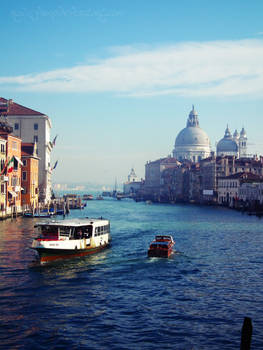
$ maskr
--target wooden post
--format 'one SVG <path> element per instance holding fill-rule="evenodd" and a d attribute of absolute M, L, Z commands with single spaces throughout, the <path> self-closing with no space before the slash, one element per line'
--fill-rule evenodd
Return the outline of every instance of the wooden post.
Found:
<path fill-rule="evenodd" d="M 251 318 L 245 316 L 242 328 L 241 339 L 240 350 L 250 350 L 250 349 L 252 334 L 253 327 L 252 326 L 252 322 Z"/>

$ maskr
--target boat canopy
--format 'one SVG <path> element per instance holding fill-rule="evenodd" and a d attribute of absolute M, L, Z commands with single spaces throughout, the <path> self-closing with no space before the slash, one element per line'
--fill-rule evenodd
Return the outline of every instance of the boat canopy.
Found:
<path fill-rule="evenodd" d="M 97 224 L 98 226 L 107 225 L 109 224 L 109 220 L 100 218 L 99 219 L 87 218 L 80 218 L 76 219 L 72 218 L 74 219 L 58 220 L 49 220 L 36 223 L 35 227 L 40 226 L 52 225 L 53 226 L 60 226 L 77 227 L 89 225 L 95 225 Z"/>

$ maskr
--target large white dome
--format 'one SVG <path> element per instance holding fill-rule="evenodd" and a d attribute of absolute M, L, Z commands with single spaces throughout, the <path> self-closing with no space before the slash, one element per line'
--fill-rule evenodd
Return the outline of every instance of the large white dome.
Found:
<path fill-rule="evenodd" d="M 186 128 L 180 131 L 177 137 L 176 136 L 175 144 L 173 152 L 173 156 L 179 160 L 188 159 L 194 162 L 200 161 L 202 159 L 210 156 L 211 152 L 210 141 L 208 135 L 199 126 L 199 122 L 197 112 L 195 111 L 193 106 L 188 118 Z"/>
<path fill-rule="evenodd" d="M 176 138 L 175 144 L 175 148 L 177 146 L 194 146 L 192 145 L 201 146 L 206 146 L 210 147 L 210 141 L 208 135 L 199 127 L 187 127 L 180 131 L 180 132 Z"/>

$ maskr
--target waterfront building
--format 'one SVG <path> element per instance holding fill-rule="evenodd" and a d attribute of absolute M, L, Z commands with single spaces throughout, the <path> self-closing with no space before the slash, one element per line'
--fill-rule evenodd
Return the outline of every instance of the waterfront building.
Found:
<path fill-rule="evenodd" d="M 36 143 L 22 143 L 21 152 L 22 161 L 23 165 L 22 168 L 22 176 L 21 180 L 22 188 L 22 195 L 21 193 L 22 204 L 24 208 L 28 208 L 34 211 L 38 206 L 39 196 L 38 191 L 38 179 L 39 159 L 37 155 L 37 147 Z"/>
<path fill-rule="evenodd" d="M 125 194 L 136 193 L 140 190 L 142 182 L 143 181 L 140 181 L 135 172 L 133 168 L 132 168 L 128 176 L 128 181 L 123 184 L 123 191 Z"/>
<path fill-rule="evenodd" d="M 37 143 L 37 152 L 39 159 L 39 177 L 38 181 L 39 185 L 39 191 L 40 201 L 47 202 L 51 199 L 51 152 L 54 144 L 50 140 L 51 127 L 52 127 L 50 118 L 46 115 L 42 113 L 16 103 L 12 100 L 8 100 L 0 97 L 0 102 L 4 103 L 8 103 L 8 110 L 7 114 L 8 120 L 14 130 L 14 135 L 20 138 L 26 143 Z"/>
<path fill-rule="evenodd" d="M 192 162 L 188 161 L 181 162 L 183 163 L 178 163 L 175 167 L 166 169 L 162 172 L 161 183 L 161 189 L 160 198 L 164 201 L 170 201 L 174 202 L 179 201 L 184 201 L 184 202 L 189 200 L 189 178 L 190 170 L 193 164 Z"/>
<path fill-rule="evenodd" d="M 238 159 L 234 156 L 227 156 L 217 157 L 213 156 L 200 161 L 200 170 L 201 192 L 201 202 L 218 202 L 218 179 L 230 176 L 239 173 L 249 173 L 263 177 L 263 158 L 258 159 L 256 158 L 238 158 Z"/>
<path fill-rule="evenodd" d="M 176 138 L 173 153 L 173 157 L 180 161 L 185 160 L 189 160 L 193 162 L 198 162 L 202 159 L 209 157 L 211 153 L 210 141 L 208 136 L 203 129 L 200 128 L 199 124 L 198 115 L 193 106 L 191 111 L 188 116 L 186 128 L 180 131 Z"/>
<path fill-rule="evenodd" d="M 2 119 L 0 123 L 0 137 L 6 140 L 6 162 L 4 171 L 4 175 L 8 177 L 8 181 L 6 183 L 6 196 L 5 215 L 12 215 L 16 213 L 20 213 L 22 211 L 21 202 L 21 167 L 22 163 L 21 158 L 21 139 L 13 135 L 11 135 L 13 128 L 9 125 L 7 121 Z"/>
<path fill-rule="evenodd" d="M 231 207 L 235 207 L 237 204 L 239 200 L 239 190 L 242 183 L 243 183 L 253 182 L 261 180 L 259 176 L 251 173 L 246 173 L 242 172 L 244 173 L 238 173 L 218 179 L 218 204 L 223 205 L 225 205 Z"/>
<path fill-rule="evenodd" d="M 162 158 L 155 161 L 150 161 L 146 163 L 145 168 L 145 181 L 143 187 L 143 189 L 144 197 L 147 198 L 158 201 L 160 200 L 160 192 L 162 173 L 165 169 L 178 167 L 177 166 L 181 164 L 178 160 L 172 157 L 168 157 L 166 158 Z"/>
<path fill-rule="evenodd" d="M 8 181 L 8 177 L 4 174 L 4 170 L 6 163 L 6 146 L 7 140 L 1 137 L 0 138 L 0 168 L 1 172 L 0 179 L 0 189 L 1 187 L 0 194 L 0 213 L 1 217 L 5 212 L 6 208 L 6 182 Z"/>
<path fill-rule="evenodd" d="M 244 203 L 251 203 L 258 204 L 262 206 L 263 204 L 263 182 L 262 178 L 259 182 L 259 180 L 251 182 L 245 182 L 240 185 L 238 196 L 239 196 L 239 200 L 243 202 Z"/>
<path fill-rule="evenodd" d="M 227 127 L 224 136 L 217 144 L 217 156 L 234 156 L 238 158 L 248 157 L 247 156 L 247 136 L 244 128 L 243 127 L 239 135 L 236 129 L 232 137 L 232 135 L 228 126 Z"/>

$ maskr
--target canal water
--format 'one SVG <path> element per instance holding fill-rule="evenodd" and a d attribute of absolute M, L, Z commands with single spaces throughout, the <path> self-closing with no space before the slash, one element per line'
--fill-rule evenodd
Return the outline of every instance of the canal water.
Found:
<path fill-rule="evenodd" d="M 245 315 L 252 318 L 253 326 L 252 349 L 263 349 L 263 220 L 223 208 L 176 205 L 135 203 L 131 200 L 117 201 L 109 198 L 103 201 L 91 200 L 84 210 L 71 211 L 71 217 L 85 216 L 110 218 L 111 224 L 112 246 L 106 250 L 93 256 L 40 266 L 35 263 L 35 253 L 30 248 L 37 219 L 21 218 L 0 222 L 0 349 L 195 349 L 239 349 L 241 329 Z M 147 258 L 148 246 L 156 234 L 172 234 L 176 242 L 177 253 L 170 259 Z"/>

